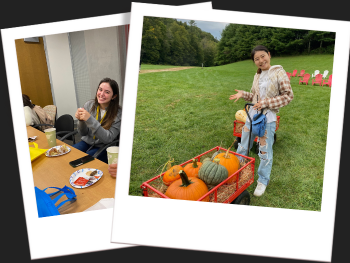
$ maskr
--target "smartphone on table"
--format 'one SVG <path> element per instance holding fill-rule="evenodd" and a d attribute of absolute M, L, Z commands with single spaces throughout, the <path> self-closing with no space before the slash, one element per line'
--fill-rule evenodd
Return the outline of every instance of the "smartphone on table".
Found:
<path fill-rule="evenodd" d="M 80 158 L 76 160 L 69 162 L 70 165 L 75 168 L 76 167 L 91 161 L 95 159 L 95 158 L 89 155 L 87 155 L 85 156 Z"/>

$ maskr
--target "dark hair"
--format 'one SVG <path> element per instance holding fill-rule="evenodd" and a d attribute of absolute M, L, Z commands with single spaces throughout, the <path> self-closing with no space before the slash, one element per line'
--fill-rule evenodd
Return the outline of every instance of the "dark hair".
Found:
<path fill-rule="evenodd" d="M 252 49 L 251 54 L 251 58 L 254 62 L 254 57 L 256 52 L 259 51 L 266 51 L 264 52 L 269 53 L 269 51 L 266 47 L 262 45 L 260 45 L 256 46 L 256 47 Z M 258 67 L 257 74 L 260 74 L 261 73 L 261 69 L 259 68 Z"/>
<path fill-rule="evenodd" d="M 113 99 L 111 100 L 108 106 L 108 111 L 107 109 L 106 115 L 101 124 L 102 127 L 107 130 L 110 129 L 111 126 L 114 120 L 118 113 L 118 110 L 121 108 L 119 104 L 119 88 L 118 83 L 114 80 L 109 78 L 105 78 L 100 81 L 98 86 L 97 88 L 96 95 L 94 101 L 94 103 L 90 111 L 92 113 L 97 107 L 99 105 L 97 97 L 97 92 L 102 82 L 103 83 L 108 83 L 112 89 L 113 93 L 113 95 L 111 96 L 118 95 Z"/>
<path fill-rule="evenodd" d="M 29 106 L 32 110 L 34 107 L 34 106 L 31 101 L 28 95 L 22 94 L 23 104 L 25 106 Z"/>

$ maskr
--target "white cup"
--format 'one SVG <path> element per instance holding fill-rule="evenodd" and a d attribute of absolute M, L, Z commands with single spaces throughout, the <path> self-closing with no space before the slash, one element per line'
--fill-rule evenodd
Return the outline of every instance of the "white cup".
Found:
<path fill-rule="evenodd" d="M 118 163 L 118 162 L 119 147 L 118 146 L 111 146 L 106 149 L 107 153 L 108 162 L 109 166 L 110 164 L 114 164 Z"/>

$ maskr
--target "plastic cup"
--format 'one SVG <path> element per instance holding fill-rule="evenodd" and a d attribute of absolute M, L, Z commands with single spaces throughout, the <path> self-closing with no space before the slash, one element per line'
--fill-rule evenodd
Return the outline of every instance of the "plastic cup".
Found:
<path fill-rule="evenodd" d="M 51 148 L 55 146 L 56 146 L 56 129 L 54 128 L 48 128 L 50 129 L 46 129 L 44 130 L 48 143 L 49 147 Z"/>
<path fill-rule="evenodd" d="M 108 162 L 109 166 L 111 164 L 116 164 L 118 163 L 118 159 L 119 147 L 117 146 L 111 146 L 106 149 L 107 153 Z"/>

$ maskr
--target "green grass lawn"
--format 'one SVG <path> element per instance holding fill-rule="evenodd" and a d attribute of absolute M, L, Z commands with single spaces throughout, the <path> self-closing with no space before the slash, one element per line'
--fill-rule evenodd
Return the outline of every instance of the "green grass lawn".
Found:
<path fill-rule="evenodd" d="M 218 145 L 227 148 L 234 142 L 233 129 L 234 116 L 237 110 L 243 109 L 245 102 L 242 98 L 235 103 L 228 99 L 230 95 L 235 94 L 235 89 L 250 90 L 257 67 L 251 60 L 247 60 L 219 67 L 197 68 L 173 72 L 163 72 L 148 74 L 140 74 L 139 79 L 134 134 L 129 195 L 142 195 L 140 185 L 160 173 L 160 167 L 166 163 L 170 158 L 174 158 L 176 164 L 182 163 Z M 308 85 L 298 85 L 300 77 L 293 77 L 291 81 L 295 99 L 288 105 L 280 109 L 281 120 L 274 149 L 274 159 L 270 183 L 264 195 L 258 198 L 253 195 L 258 177 L 257 172 L 260 158 L 255 154 L 254 148 L 249 154 L 256 159 L 255 176 L 254 183 L 247 189 L 251 195 L 251 205 L 258 206 L 308 210 L 320 211 L 321 205 L 330 97 L 330 87 L 311 86 L 311 78 Z M 282 65 L 286 71 L 291 72 L 295 69 L 299 70 L 304 69 L 311 74 L 316 70 L 322 72 L 327 69 L 332 75 L 333 55 L 313 55 L 311 56 L 277 57 L 271 60 L 271 65 Z"/>
<path fill-rule="evenodd" d="M 182 67 L 182 66 L 166 65 L 157 65 L 145 64 L 141 64 L 141 70 L 153 70 L 162 69 L 175 68 Z"/>

